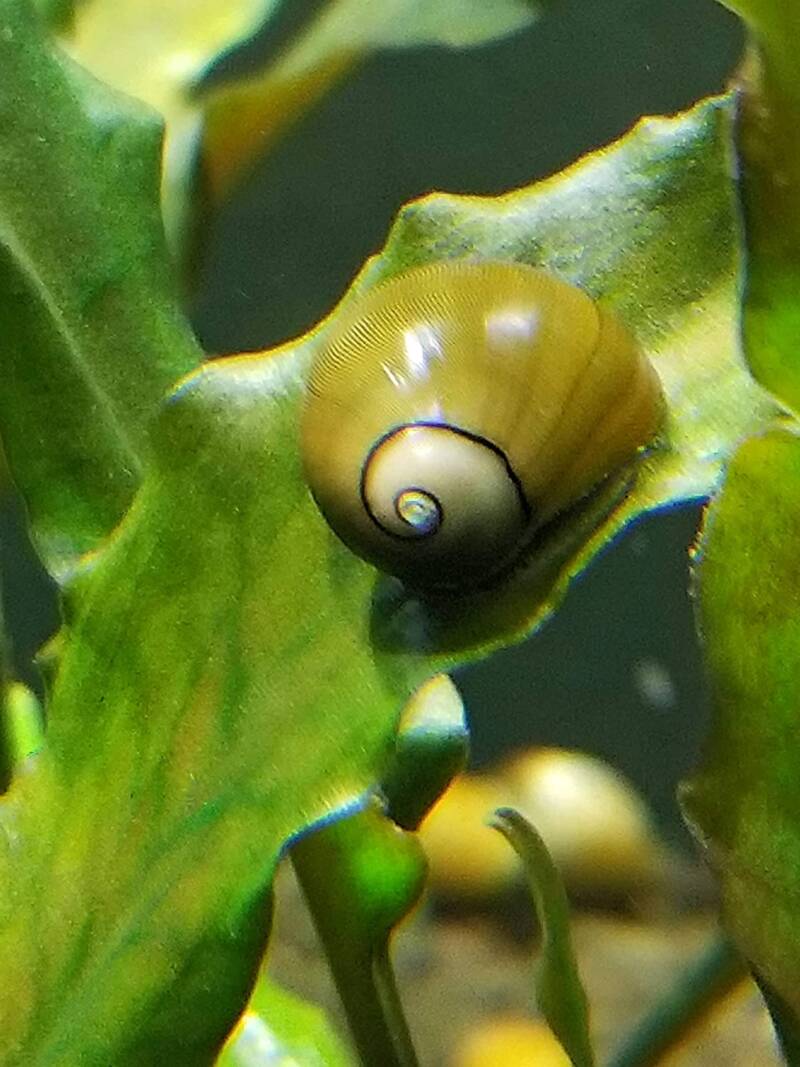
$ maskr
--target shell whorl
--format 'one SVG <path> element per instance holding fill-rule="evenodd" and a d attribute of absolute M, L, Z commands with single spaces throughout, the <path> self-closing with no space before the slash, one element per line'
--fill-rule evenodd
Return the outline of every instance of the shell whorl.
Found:
<path fill-rule="evenodd" d="M 394 429 L 378 442 L 364 462 L 361 493 L 366 511 L 379 529 L 391 537 L 424 542 L 429 565 L 459 558 L 475 566 L 489 567 L 512 552 L 529 523 L 529 507 L 503 454 L 489 443 L 446 424 L 416 423 Z"/>
<path fill-rule="evenodd" d="M 352 549 L 381 568 L 420 586 L 471 584 L 503 568 L 530 541 L 538 527 L 579 500 L 612 471 L 631 461 L 659 427 L 663 403 L 658 376 L 623 326 L 579 289 L 527 265 L 447 261 L 399 274 L 346 304 L 333 323 L 309 374 L 302 427 L 304 465 L 309 487 L 330 525 Z"/>

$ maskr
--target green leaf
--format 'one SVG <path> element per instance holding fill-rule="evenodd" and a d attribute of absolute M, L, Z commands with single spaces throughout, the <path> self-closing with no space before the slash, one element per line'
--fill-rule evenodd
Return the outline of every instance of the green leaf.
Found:
<path fill-rule="evenodd" d="M 747 60 L 739 74 L 740 102 L 737 137 L 748 261 L 743 320 L 746 354 L 756 378 L 796 411 L 800 411 L 800 362 L 797 357 L 796 339 L 800 328 L 800 303 L 797 298 L 800 281 L 800 144 L 797 133 L 800 117 L 800 68 L 797 62 L 796 43 L 800 35 L 800 6 L 780 0 L 726 0 L 726 5 L 743 16 L 751 33 Z"/>
<path fill-rule="evenodd" d="M 575 1067 L 592 1067 L 595 1062 L 590 1040 L 588 1006 L 572 948 L 569 921 L 569 908 L 561 878 L 541 838 L 533 827 L 518 813 L 511 809 L 499 809 L 489 822 L 504 835 L 522 860 L 527 874 L 541 932 L 541 948 L 535 976 L 536 997 L 539 1008 Z"/>
<path fill-rule="evenodd" d="M 194 98 L 199 83 L 228 52 L 240 45 L 270 22 L 283 5 L 283 0 L 227 0 L 223 6 L 216 0 L 99 0 L 81 0 L 65 41 L 73 56 L 102 81 L 149 104 L 161 114 L 166 124 L 162 186 L 162 204 L 170 247 L 179 258 L 192 246 L 204 179 L 198 175 L 198 162 L 202 136 L 202 111 Z"/>
<path fill-rule="evenodd" d="M 216 1067 L 328 1067 L 353 1067 L 353 1060 L 329 1023 L 323 1011 L 276 985 L 266 974 L 262 974 L 245 1011 L 216 1063 Z"/>
<path fill-rule="evenodd" d="M 69 47 L 99 78 L 151 103 L 166 116 L 173 114 L 180 99 L 189 100 L 192 91 L 223 55 L 241 45 L 274 19 L 284 0 L 231 0 L 222 14 L 215 0 L 198 0 L 190 5 L 181 0 L 82 0 L 77 10 Z M 379 5 L 366 0 L 332 0 L 321 17 L 312 21 L 312 32 L 303 31 L 308 69 L 312 53 L 324 64 L 334 51 L 361 52 L 374 49 L 439 44 L 455 48 L 479 45 L 518 31 L 529 25 L 552 0 L 497 0 L 489 9 L 478 0 L 444 0 L 433 7 L 424 0 L 383 0 Z"/>
<path fill-rule="evenodd" d="M 27 2 L 0 0 L 0 289 L 0 355 L 4 383 L 0 395 L 0 431 L 13 476 L 28 505 L 35 539 L 47 567 L 62 578 L 78 555 L 96 547 L 123 514 L 139 481 L 151 418 L 164 391 L 198 362 L 198 349 L 174 302 L 156 197 L 161 127 L 150 112 L 95 83 L 50 45 Z"/>
<path fill-rule="evenodd" d="M 685 791 L 685 809 L 721 874 L 725 916 L 739 948 L 749 961 L 770 1007 L 788 1062 L 795 1062 L 800 1044 L 796 912 L 800 798 L 795 785 L 797 765 L 796 712 L 798 619 L 791 606 L 796 580 L 788 549 L 800 512 L 800 441 L 786 432 L 746 443 L 734 459 L 722 496 L 710 510 L 698 568 L 702 627 L 715 700 L 715 718 L 706 764 Z M 726 5 L 743 16 L 750 32 L 748 55 L 740 75 L 738 139 L 748 264 L 742 325 L 747 357 L 756 378 L 796 411 L 800 410 L 800 370 L 796 342 L 800 321 L 800 145 L 796 134 L 800 117 L 800 73 L 795 48 L 800 26 L 799 6 L 770 0 L 725 0 Z"/>
<path fill-rule="evenodd" d="M 697 562 L 700 622 L 716 712 L 704 765 L 683 792 L 684 809 L 720 874 L 725 922 L 744 957 L 794 1014 L 800 1019 L 800 934 L 797 923 L 797 899 L 800 892 L 800 779 L 797 772 L 800 695 L 800 618 L 796 608 L 799 591 L 796 546 L 800 520 L 800 437 L 782 430 L 746 442 L 732 460 L 725 485 L 709 514 Z"/>
<path fill-rule="evenodd" d="M 553 0 L 496 0 L 490 7 L 478 0 L 444 0 L 433 6 L 422 0 L 386 0 L 380 5 L 371 4 L 368 0 L 335 0 L 326 19 L 318 23 L 318 41 L 325 41 L 327 50 L 392 48 L 438 45 L 454 48 L 474 47 L 519 31 L 531 24 L 548 6 L 552 6 Z"/>

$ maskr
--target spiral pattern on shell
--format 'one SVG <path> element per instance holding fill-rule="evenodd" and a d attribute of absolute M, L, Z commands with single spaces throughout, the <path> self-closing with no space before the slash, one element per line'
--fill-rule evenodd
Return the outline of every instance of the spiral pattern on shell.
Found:
<path fill-rule="evenodd" d="M 412 585 L 455 588 L 481 582 L 507 568 L 540 527 L 583 498 L 607 476 L 632 461 L 658 430 L 664 410 L 659 376 L 622 323 L 576 287 L 538 269 L 518 263 L 447 261 L 408 270 L 350 300 L 337 316 L 310 371 L 302 420 L 302 450 L 306 477 L 315 500 L 334 531 L 354 552 Z"/>

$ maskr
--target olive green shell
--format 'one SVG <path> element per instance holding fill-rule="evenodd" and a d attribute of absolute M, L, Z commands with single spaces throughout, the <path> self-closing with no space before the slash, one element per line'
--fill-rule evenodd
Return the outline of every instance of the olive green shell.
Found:
<path fill-rule="evenodd" d="M 310 371 L 302 422 L 304 468 L 310 489 L 332 528 L 353 550 L 382 569 L 414 584 L 453 586 L 480 581 L 504 567 L 529 542 L 536 529 L 579 500 L 609 474 L 632 460 L 657 431 L 664 410 L 659 378 L 623 325 L 577 288 L 529 266 L 512 263 L 447 261 L 410 270 L 351 300 L 337 316 Z"/>

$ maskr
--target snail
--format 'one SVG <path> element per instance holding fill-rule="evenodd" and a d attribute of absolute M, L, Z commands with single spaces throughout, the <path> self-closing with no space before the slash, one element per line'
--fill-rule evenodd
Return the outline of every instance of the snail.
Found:
<path fill-rule="evenodd" d="M 520 881 L 521 868 L 516 855 L 502 836 L 485 824 L 490 813 L 499 808 L 512 806 L 537 829 L 569 892 L 578 899 L 611 905 L 619 909 L 644 900 L 648 894 L 667 893 L 669 873 L 677 869 L 657 835 L 647 804 L 629 781 L 597 757 L 584 752 L 550 748 L 530 748 L 489 769 L 458 775 L 423 820 L 418 835 L 428 858 L 430 887 L 435 896 L 452 904 L 469 906 L 501 897 Z"/>
<path fill-rule="evenodd" d="M 358 555 L 411 585 L 448 588 L 484 583 L 509 567 L 544 525 L 583 498 L 610 474 L 629 463 L 656 433 L 663 413 L 660 378 L 623 325 L 581 290 L 539 269 L 519 263 L 448 261 L 408 269 L 346 303 L 324 340 L 309 373 L 301 427 L 303 463 L 310 491 L 334 532 Z"/>

